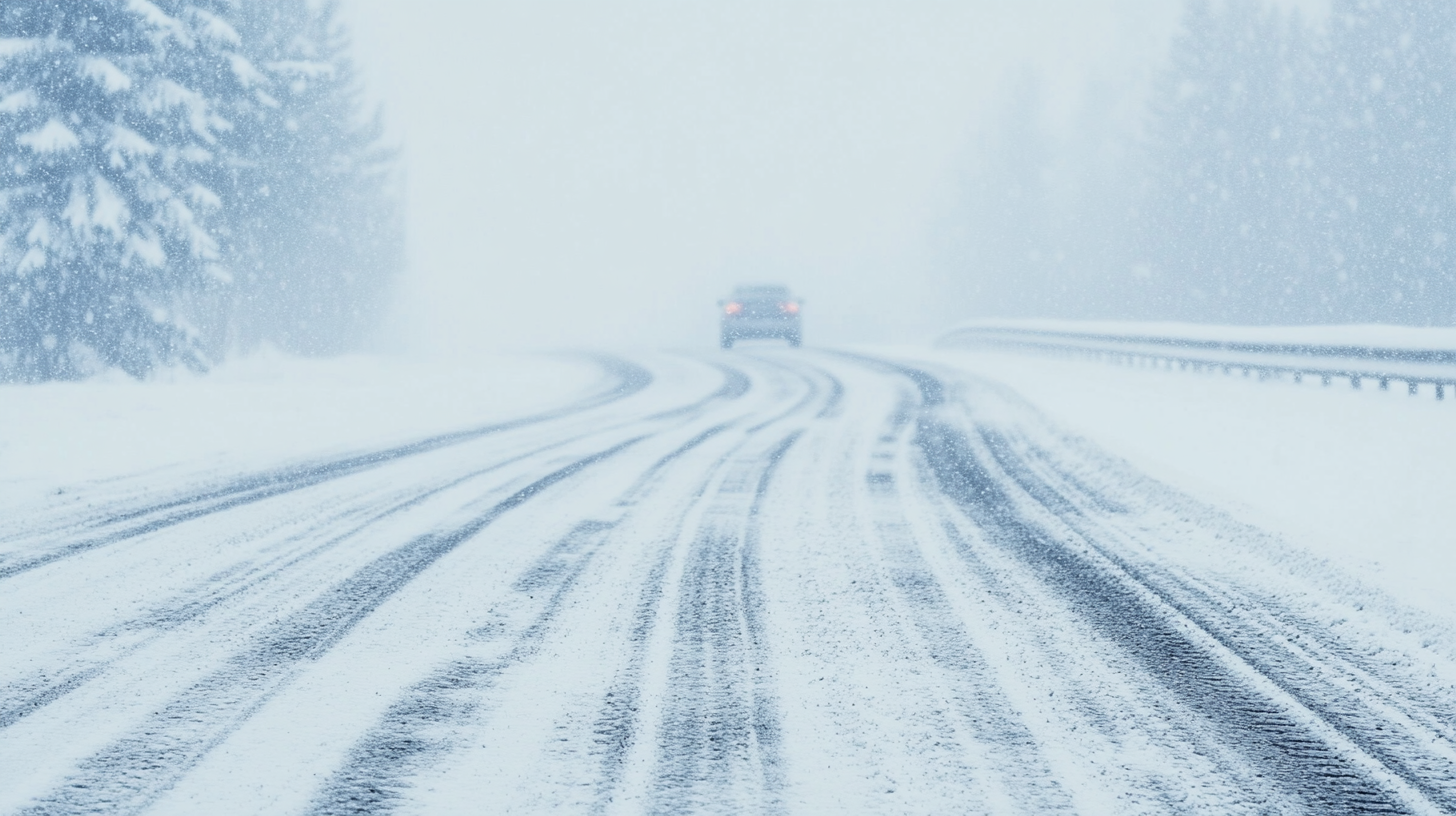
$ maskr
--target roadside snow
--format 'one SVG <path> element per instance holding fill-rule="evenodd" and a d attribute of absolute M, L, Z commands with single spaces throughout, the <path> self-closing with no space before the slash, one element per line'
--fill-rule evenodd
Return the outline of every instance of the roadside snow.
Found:
<path fill-rule="evenodd" d="M 1152 476 L 1266 530 L 1425 611 L 1456 621 L 1456 488 L 1456 403 L 1391 391 L 1247 379 L 1241 377 L 1136 368 L 1002 352 L 949 351 L 917 352 L 906 349 L 899 356 L 934 360 L 1002 382 L 1036 405 L 1064 429 L 1088 438 Z"/>
<path fill-rule="evenodd" d="M 601 384 L 604 374 L 589 359 L 560 356 L 497 356 L 466 360 L 378 356 L 301 359 L 270 353 L 228 363 L 203 376 L 174 373 L 146 383 L 117 375 L 74 383 L 0 386 L 0 492 L 8 504 L 82 483 L 177 468 L 191 471 L 216 469 L 247 470 L 347 450 L 371 449 L 434 434 L 513 418 L 565 403 Z"/>

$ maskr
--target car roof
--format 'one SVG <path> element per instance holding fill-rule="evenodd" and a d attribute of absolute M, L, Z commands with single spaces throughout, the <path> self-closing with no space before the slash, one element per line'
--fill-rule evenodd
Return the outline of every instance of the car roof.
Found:
<path fill-rule="evenodd" d="M 735 297 L 747 299 L 762 298 L 786 298 L 789 293 L 788 287 L 780 285 L 747 285 L 735 287 L 733 294 Z"/>

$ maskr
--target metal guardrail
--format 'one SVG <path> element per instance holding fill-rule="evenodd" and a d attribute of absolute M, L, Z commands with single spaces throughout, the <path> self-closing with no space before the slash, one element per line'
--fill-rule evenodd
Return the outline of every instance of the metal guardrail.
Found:
<path fill-rule="evenodd" d="M 1117 335 L 997 326 L 956 328 L 937 340 L 937 345 L 959 347 L 978 345 L 1020 348 L 1128 365 L 1147 365 L 1181 370 L 1237 372 L 1263 380 L 1290 376 L 1297 384 L 1307 377 L 1318 377 L 1325 386 L 1342 379 L 1358 390 L 1366 381 L 1377 383 L 1381 390 L 1389 390 L 1391 383 L 1405 383 L 1409 395 L 1417 395 L 1428 386 L 1437 399 L 1444 399 L 1449 388 L 1456 397 L 1456 350 L 1428 350 L 1329 345 L 1203 340 L 1147 335 Z"/>

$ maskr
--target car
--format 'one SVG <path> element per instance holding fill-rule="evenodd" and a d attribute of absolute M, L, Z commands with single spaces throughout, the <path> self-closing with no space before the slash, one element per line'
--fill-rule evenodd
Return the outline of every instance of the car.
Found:
<path fill-rule="evenodd" d="M 790 346 L 799 347 L 802 341 L 801 317 L 803 300 L 790 295 L 789 287 L 777 285 L 737 286 L 729 298 L 719 301 L 721 322 L 721 347 L 729 350 L 739 339 L 784 339 Z"/>

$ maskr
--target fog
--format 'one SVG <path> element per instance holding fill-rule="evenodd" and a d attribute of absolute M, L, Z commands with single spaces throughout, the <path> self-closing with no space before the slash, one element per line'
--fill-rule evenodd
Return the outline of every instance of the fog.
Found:
<path fill-rule="evenodd" d="M 1113 127 L 1138 128 L 1142 101 L 1179 24 L 1183 4 L 1169 0 L 1024 0 L 1020 2 L 558 3 L 346 0 L 344 7 L 369 91 L 383 107 L 391 136 L 403 147 L 407 193 L 409 270 L 401 284 L 391 332 L 398 343 L 434 351 L 581 346 L 706 347 L 715 341 L 714 301 L 736 282 L 785 282 L 807 299 L 806 330 L 810 344 L 921 340 L 957 318 L 979 311 L 949 245 L 965 212 L 966 189 L 1011 86 L 1028 75 L 1037 78 L 1039 116 L 1051 129 L 1072 133 L 1094 87 Z"/>

